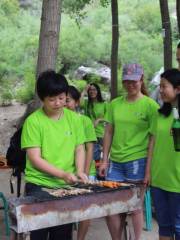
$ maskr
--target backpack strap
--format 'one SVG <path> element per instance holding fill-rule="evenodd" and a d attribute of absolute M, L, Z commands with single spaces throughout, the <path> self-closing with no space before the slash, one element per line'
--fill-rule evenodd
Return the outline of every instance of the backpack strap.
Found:
<path fill-rule="evenodd" d="M 10 181 L 9 179 L 10 184 L 10 188 L 11 194 L 14 194 L 13 181 L 12 182 L 13 172 L 10 177 Z"/>
<path fill-rule="evenodd" d="M 17 176 L 17 197 L 20 197 L 21 191 L 21 174 L 20 172 Z"/>
<path fill-rule="evenodd" d="M 16 172 L 16 175 L 15 175 L 14 174 L 16 170 L 14 169 L 13 168 L 10 178 L 10 188 L 11 194 L 14 194 L 14 190 L 13 181 L 12 179 L 14 176 L 16 176 L 17 180 L 17 197 L 20 197 L 21 193 L 21 178 L 22 180 L 21 172 L 19 171 Z"/>

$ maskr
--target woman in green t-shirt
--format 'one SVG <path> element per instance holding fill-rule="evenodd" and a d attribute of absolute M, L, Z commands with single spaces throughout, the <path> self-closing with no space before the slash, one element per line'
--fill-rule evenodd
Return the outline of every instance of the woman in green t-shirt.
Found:
<path fill-rule="evenodd" d="M 79 117 L 73 112 L 65 108 L 67 89 L 68 91 L 68 82 L 64 76 L 52 70 L 48 70 L 40 74 L 37 80 L 37 93 L 42 102 L 42 107 L 30 115 L 26 120 L 24 124 L 21 139 L 21 148 L 26 150 L 25 189 L 26 196 L 41 197 L 45 197 L 49 194 L 43 189 L 57 189 L 69 184 L 77 182 L 78 178 L 83 181 L 87 181 L 87 177 L 84 171 L 85 152 L 84 151 L 84 131 Z M 45 223 L 44 228 L 35 230 L 30 233 L 30 240 L 72 240 L 72 223 L 64 225 L 48 227 Z"/>
<path fill-rule="evenodd" d="M 93 160 L 93 144 L 96 140 L 96 136 L 94 127 L 92 122 L 90 118 L 84 115 L 80 114 L 79 115 L 80 119 L 81 119 L 85 135 L 85 173 L 88 175 L 90 180 L 95 180 L 96 178 L 96 174 L 95 163 Z M 71 110 L 76 112 L 78 108 L 80 103 L 80 97 L 81 95 L 79 91 L 73 86 L 69 86 L 68 88 L 68 92 L 66 100 L 66 107 Z M 80 240 L 84 240 L 88 230 L 90 222 L 90 220 L 80 221 L 78 228 L 77 239 Z"/>
<path fill-rule="evenodd" d="M 180 116 L 180 71 L 176 69 L 170 69 L 161 74 L 160 91 L 161 97 L 163 101 L 163 105 L 158 111 L 157 125 L 156 129 L 155 140 L 155 144 L 151 167 L 151 180 L 152 192 L 154 203 L 156 215 L 159 227 L 159 239 L 163 240 L 167 240 L 180 239 L 180 152 L 175 150 L 174 146 L 172 130 L 171 131 L 173 120 L 173 113 L 172 109 L 176 108 L 178 119 L 178 112 Z M 177 135 L 177 138 L 180 138 L 180 131 Z M 180 125 L 180 118 L 179 123 Z"/>
<path fill-rule="evenodd" d="M 153 135 L 153 127 L 155 118 L 157 111 L 157 103 L 146 95 L 147 95 L 143 80 L 143 74 L 144 76 L 143 68 L 138 64 L 126 64 L 123 68 L 123 74 L 122 78 L 124 87 L 127 93 L 126 97 L 119 97 L 111 101 L 107 113 L 106 120 L 108 123 L 106 127 L 103 145 L 103 162 L 100 168 L 100 175 L 103 176 L 107 171 L 106 178 L 108 180 L 116 181 L 143 182 L 148 185 L 149 178 L 148 174 L 149 164 L 151 159 Z M 120 235 L 121 235 L 124 218 L 122 214 L 107 217 L 107 221 L 110 233 L 113 240 L 117 240 L 121 239 Z M 141 209 L 131 213 L 135 236 L 135 240 L 139 240 L 142 231 L 143 223 L 143 211 Z M 109 158 L 109 152 L 110 154 L 110 161 Z M 142 198 L 143 200 L 143 193 Z"/>
<path fill-rule="evenodd" d="M 81 105 L 83 105 L 84 112 L 92 121 L 94 125 L 97 139 L 97 141 L 94 145 L 94 151 L 93 158 L 95 161 L 99 161 L 100 159 L 101 152 L 102 146 L 102 139 L 104 135 L 105 123 L 104 117 L 107 110 L 107 102 L 104 101 L 102 97 L 101 91 L 99 85 L 95 83 L 89 83 L 84 90 L 81 95 Z M 87 93 L 88 100 L 85 99 L 84 101 L 84 95 Z"/>

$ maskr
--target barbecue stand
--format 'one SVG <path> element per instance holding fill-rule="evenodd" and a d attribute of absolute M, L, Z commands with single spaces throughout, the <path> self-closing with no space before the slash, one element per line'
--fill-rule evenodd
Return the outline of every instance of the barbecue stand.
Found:
<path fill-rule="evenodd" d="M 9 198 L 9 214 L 12 224 L 11 228 L 18 233 L 25 233 L 34 230 L 55 226 L 74 222 L 78 222 L 83 220 L 97 218 L 115 214 L 129 212 L 137 209 L 141 207 L 141 201 L 140 197 L 141 187 L 135 185 L 132 187 L 121 187 L 114 189 L 110 189 L 102 188 L 102 192 L 98 190 L 93 192 L 75 196 L 69 196 L 58 198 L 46 195 L 45 196 L 31 197 Z"/>

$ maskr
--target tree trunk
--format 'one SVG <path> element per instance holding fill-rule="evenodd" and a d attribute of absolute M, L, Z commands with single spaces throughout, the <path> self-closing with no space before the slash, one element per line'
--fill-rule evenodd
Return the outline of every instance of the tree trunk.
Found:
<path fill-rule="evenodd" d="M 39 47 L 38 56 L 37 67 L 36 76 L 38 77 L 40 73 L 48 69 L 55 69 L 56 61 L 58 52 L 59 34 L 60 30 L 61 10 L 61 0 L 43 0 L 42 7 L 41 26 L 39 40 Z"/>
<path fill-rule="evenodd" d="M 179 39 L 180 37 L 180 1 L 178 0 L 176 0 L 176 8 L 177 22 L 178 29 Z"/>
<path fill-rule="evenodd" d="M 56 66 L 56 62 L 58 51 L 59 35 L 60 31 L 61 9 L 61 0 L 43 0 L 42 7 L 41 23 L 39 41 L 38 59 L 37 64 L 36 75 L 36 79 L 38 78 L 39 74 L 46 70 L 50 69 L 54 70 Z M 21 119 L 19 120 L 18 127 L 20 127 L 23 123 L 26 117 L 35 110 L 41 105 L 40 101 L 37 95 L 35 89 L 35 95 L 34 99 L 30 102 L 28 104 L 25 112 Z"/>
<path fill-rule="evenodd" d="M 166 70 L 170 68 L 172 68 L 172 40 L 171 25 L 170 21 L 168 5 L 168 1 L 166 0 L 160 0 L 161 20 L 162 18 L 162 32 L 163 36 L 164 50 L 164 69 Z"/>
<path fill-rule="evenodd" d="M 117 92 L 118 84 L 117 86 L 118 70 L 118 53 L 119 35 L 119 30 L 118 13 L 118 0 L 111 0 L 111 4 L 112 22 L 112 39 L 111 56 L 111 99 L 115 98 L 117 96 Z"/>

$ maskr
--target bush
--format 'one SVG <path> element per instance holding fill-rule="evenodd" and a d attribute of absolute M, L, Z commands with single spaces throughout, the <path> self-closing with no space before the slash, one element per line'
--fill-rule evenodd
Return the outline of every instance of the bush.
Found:
<path fill-rule="evenodd" d="M 23 103 L 26 103 L 33 99 L 35 90 L 35 75 L 31 72 L 27 72 L 25 76 L 25 80 L 23 85 L 17 89 L 15 98 L 19 101 Z"/>

